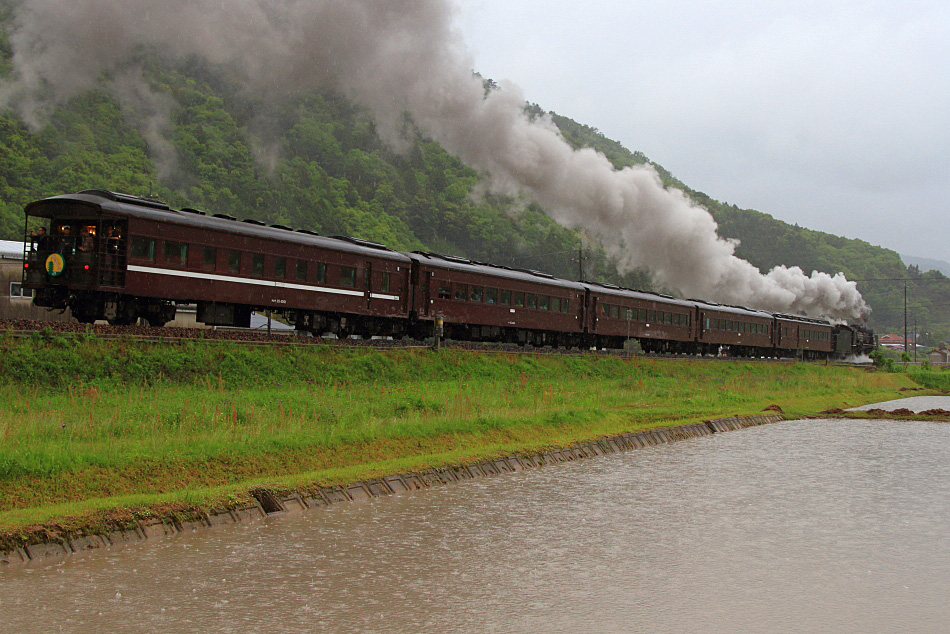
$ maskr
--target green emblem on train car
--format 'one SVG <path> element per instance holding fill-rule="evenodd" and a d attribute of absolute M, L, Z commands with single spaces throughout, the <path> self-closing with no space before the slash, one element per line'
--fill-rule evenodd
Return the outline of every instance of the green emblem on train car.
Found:
<path fill-rule="evenodd" d="M 57 253 L 53 253 L 47 257 L 45 264 L 46 273 L 53 277 L 59 276 L 63 271 L 65 267 L 65 262 L 63 256 Z"/>

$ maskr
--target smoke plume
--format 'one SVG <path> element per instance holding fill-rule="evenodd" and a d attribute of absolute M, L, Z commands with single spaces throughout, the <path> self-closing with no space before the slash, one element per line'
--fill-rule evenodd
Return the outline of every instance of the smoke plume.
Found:
<path fill-rule="evenodd" d="M 383 137 L 396 145 L 406 111 L 420 128 L 469 165 L 485 173 L 495 191 L 528 194 L 562 225 L 583 229 L 598 238 L 624 269 L 648 268 L 657 283 L 684 296 L 841 319 L 865 318 L 869 310 L 852 281 L 818 272 L 807 275 L 799 268 L 778 267 L 765 274 L 734 255 L 736 243 L 719 237 L 713 217 L 678 190 L 666 189 L 650 165 L 615 170 L 605 157 L 590 149 L 572 150 L 551 121 L 544 117 L 531 121 L 523 114 L 524 96 L 517 87 L 506 83 L 486 95 L 481 80 L 472 73 L 472 59 L 454 28 L 451 0 L 72 0 L 23 0 L 15 10 L 12 36 L 15 79 L 0 88 L 0 105 L 14 105 L 27 121 L 41 123 L 44 110 L 106 80 L 122 87 L 123 104 L 132 104 L 152 95 L 134 70 L 143 50 L 178 62 L 194 56 L 232 75 L 254 93 L 276 101 L 315 88 L 332 88 L 374 111 Z M 143 121 L 160 149 L 161 128 L 155 116 L 165 105 L 157 99 Z"/>

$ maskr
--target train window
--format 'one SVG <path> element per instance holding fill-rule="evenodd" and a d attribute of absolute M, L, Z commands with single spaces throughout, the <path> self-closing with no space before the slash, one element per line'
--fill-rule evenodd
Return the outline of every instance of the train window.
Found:
<path fill-rule="evenodd" d="M 611 308 L 611 315 L 609 315 L 613 318 L 619 318 L 620 316 L 620 307 L 617 305 L 612 305 Z"/>
<path fill-rule="evenodd" d="M 539 296 L 539 308 L 543 310 L 550 310 L 550 302 L 551 300 L 550 296 Z"/>
<path fill-rule="evenodd" d="M 498 289 L 491 288 L 486 289 L 485 298 L 486 303 L 491 304 L 496 304 L 498 297 Z"/>
<path fill-rule="evenodd" d="M 676 325 L 680 325 L 681 323 L 681 315 L 677 313 L 673 313 L 673 324 Z"/>
<path fill-rule="evenodd" d="M 287 259 L 283 257 L 279 257 L 275 259 L 274 272 L 274 276 L 278 278 L 284 278 L 286 275 L 286 267 Z"/>
<path fill-rule="evenodd" d="M 451 299 L 451 286 L 449 282 L 444 281 L 440 281 L 438 288 L 438 299 Z"/>
<path fill-rule="evenodd" d="M 648 313 L 646 309 L 639 309 L 638 314 L 638 319 L 639 321 L 646 322 L 648 318 Z"/>
<path fill-rule="evenodd" d="M 228 262 L 228 268 L 230 272 L 240 273 L 241 269 L 241 252 L 232 250 L 233 251 L 229 251 Z"/>
<path fill-rule="evenodd" d="M 564 298 L 562 303 L 562 307 L 561 309 L 563 313 L 568 313 L 569 311 L 569 299 Z"/>
<path fill-rule="evenodd" d="M 467 285 L 461 284 L 455 284 L 455 292 L 454 296 L 456 300 L 460 300 L 465 301 L 468 295 L 468 289 Z"/>
<path fill-rule="evenodd" d="M 215 267 L 217 258 L 217 250 L 213 247 L 205 246 L 203 250 L 203 262 L 206 267 L 212 269 Z"/>
<path fill-rule="evenodd" d="M 297 260 L 295 267 L 295 278 L 298 280 L 305 281 L 307 278 L 307 262 L 304 260 Z"/>
<path fill-rule="evenodd" d="M 371 290 L 371 268 L 363 268 L 364 288 L 367 290 Z"/>
<path fill-rule="evenodd" d="M 649 321 L 654 322 L 656 322 L 657 318 L 657 311 L 651 309 L 650 313 L 650 317 Z"/>
<path fill-rule="evenodd" d="M 327 265 L 323 263 L 317 263 L 316 267 L 317 281 L 319 283 L 326 283 L 327 277 Z M 306 268 L 305 270 L 305 276 L 306 274 Z"/>
<path fill-rule="evenodd" d="M 264 254 L 254 253 L 252 256 L 252 275 L 257 276 L 263 276 L 264 272 Z"/>
<path fill-rule="evenodd" d="M 499 303 L 503 305 L 511 305 L 511 291 L 503 289 L 500 292 L 500 298 Z"/>
<path fill-rule="evenodd" d="M 526 294 L 526 304 L 528 308 L 536 309 L 538 306 L 538 296 L 533 294 Z"/>
<path fill-rule="evenodd" d="M 356 270 L 354 267 L 340 266 L 340 285 L 346 286 L 355 287 L 356 283 Z"/>
<path fill-rule="evenodd" d="M 479 286 L 472 286 L 470 296 L 471 301 L 476 302 L 481 302 L 483 297 L 484 291 L 483 287 Z"/>
<path fill-rule="evenodd" d="M 130 257 L 143 260 L 154 261 L 155 257 L 155 240 L 151 238 L 147 238 L 136 236 L 132 236 L 130 246 Z"/>
<path fill-rule="evenodd" d="M 183 243 L 175 242 L 166 240 L 164 243 L 164 247 L 163 251 L 165 260 L 169 263 L 184 266 L 187 262 L 187 255 L 188 245 Z"/>
<path fill-rule="evenodd" d="M 391 286 L 391 273 L 386 272 L 382 273 L 382 278 L 380 288 L 381 293 L 389 293 Z"/>
<path fill-rule="evenodd" d="M 557 297 L 553 297 L 551 300 L 551 311 L 561 312 L 561 298 Z"/>
<path fill-rule="evenodd" d="M 514 306 L 519 307 L 524 307 L 525 303 L 525 292 L 514 292 Z"/>
<path fill-rule="evenodd" d="M 711 319 L 708 317 L 706 317 L 705 320 L 705 328 L 706 330 L 710 330 L 711 328 Z"/>
<path fill-rule="evenodd" d="M 606 304 L 601 304 L 601 315 L 605 317 L 609 317 L 610 311 L 610 305 Z"/>

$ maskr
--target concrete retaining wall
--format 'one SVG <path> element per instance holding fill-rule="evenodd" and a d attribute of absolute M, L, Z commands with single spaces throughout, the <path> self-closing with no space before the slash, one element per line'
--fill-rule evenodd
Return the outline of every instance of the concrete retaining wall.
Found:
<path fill-rule="evenodd" d="M 305 494 L 295 493 L 279 497 L 266 490 L 251 491 L 255 501 L 239 508 L 211 510 L 198 521 L 182 522 L 171 518 L 142 520 L 132 529 L 97 535 L 78 536 L 64 541 L 52 541 L 0 553 L 0 566 L 21 564 L 114 546 L 159 539 L 205 528 L 263 518 L 271 515 L 396 494 L 548 465 L 615 453 L 781 421 L 785 416 L 778 413 L 710 420 L 700 423 L 625 434 L 525 456 L 513 456 L 453 467 L 436 468 L 352 483 L 345 486 L 327 487 Z"/>

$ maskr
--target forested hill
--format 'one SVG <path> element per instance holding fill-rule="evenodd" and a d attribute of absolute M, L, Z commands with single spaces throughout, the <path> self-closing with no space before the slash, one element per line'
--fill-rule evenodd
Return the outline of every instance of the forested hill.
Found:
<path fill-rule="evenodd" d="M 164 144 L 149 144 L 123 114 L 115 98 L 101 91 L 91 91 L 53 110 L 45 127 L 33 131 L 12 111 L 0 111 L 0 239 L 22 239 L 24 204 L 41 197 L 95 187 L 161 198 L 176 207 L 185 206 L 310 229 L 327 234 L 348 234 L 376 240 L 401 250 L 426 249 L 524 268 L 534 268 L 575 280 L 578 275 L 578 249 L 583 241 L 584 278 L 646 288 L 650 282 L 643 272 L 620 275 L 598 246 L 553 222 L 536 206 L 513 211 L 513 201 L 496 196 L 474 197 L 479 175 L 430 140 L 409 129 L 407 149 L 398 154 L 380 142 L 370 115 L 334 93 L 312 93 L 279 108 L 251 101 L 238 89 L 203 67 L 168 68 L 152 62 L 145 74 L 153 90 L 170 98 L 175 106 L 163 132 Z M 714 213 L 723 236 L 741 239 L 738 254 L 764 270 L 781 263 L 834 273 L 840 271 L 855 279 L 905 278 L 909 273 L 925 281 L 912 283 L 911 311 L 934 339 L 950 339 L 950 318 L 942 318 L 950 304 L 950 282 L 939 273 L 908 272 L 895 251 L 790 225 L 758 212 L 724 205 L 676 180 L 666 169 L 654 164 L 668 185 L 679 187 Z M 604 137 L 595 129 L 554 114 L 564 136 L 573 146 L 591 146 L 605 153 L 617 167 L 648 162 L 648 158 Z M 872 327 L 894 330 L 902 320 L 903 284 L 891 282 L 860 282 L 860 288 L 873 308 Z M 8 42 L 0 30 L 0 77 L 10 74 Z M 538 115 L 542 108 L 532 105 L 528 110 Z"/>

